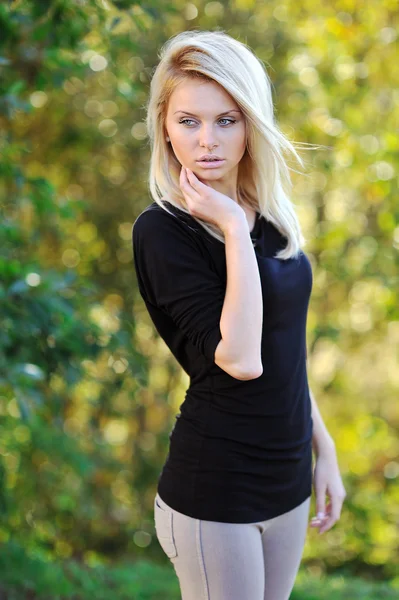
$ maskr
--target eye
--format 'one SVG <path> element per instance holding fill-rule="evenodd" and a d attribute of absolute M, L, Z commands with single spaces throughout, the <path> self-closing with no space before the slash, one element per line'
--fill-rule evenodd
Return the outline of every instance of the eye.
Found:
<path fill-rule="evenodd" d="M 179 121 L 179 123 L 184 124 L 185 124 L 189 121 L 194 121 L 191 119 L 183 119 Z"/>
<path fill-rule="evenodd" d="M 191 126 L 187 125 L 187 122 L 194 122 L 192 119 L 186 118 L 181 120 L 180 119 L 179 123 L 183 124 L 189 127 Z M 227 124 L 231 124 L 236 123 L 236 120 L 234 119 L 222 118 L 218 120 L 221 121 L 227 121 Z M 224 128 L 227 125 L 223 125 Z"/>
<path fill-rule="evenodd" d="M 228 122 L 229 123 L 234 123 L 237 121 L 234 119 L 221 118 L 220 120 L 223 120 Z"/>

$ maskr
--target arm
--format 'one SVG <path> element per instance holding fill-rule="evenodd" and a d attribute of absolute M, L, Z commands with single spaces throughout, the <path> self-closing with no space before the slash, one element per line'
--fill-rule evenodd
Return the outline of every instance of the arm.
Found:
<path fill-rule="evenodd" d="M 257 291 L 260 295 L 260 276 L 257 267 L 256 258 L 252 246 L 244 215 L 226 225 L 226 251 L 229 261 L 227 290 L 225 284 L 204 256 L 193 232 L 184 222 L 160 208 L 143 211 L 136 220 L 132 232 L 133 252 L 139 290 L 144 299 L 168 315 L 202 355 L 219 366 L 230 375 L 238 379 L 249 379 L 260 376 L 260 340 L 262 325 L 258 318 L 249 317 L 247 302 L 251 312 L 257 309 L 262 315 L 262 305 L 258 304 Z M 250 288 L 249 280 L 255 276 L 255 288 L 252 293 L 256 300 L 248 299 L 241 287 Z M 236 332 L 236 321 L 241 328 Z"/>
<path fill-rule="evenodd" d="M 251 242 L 244 212 L 242 217 L 236 218 L 227 225 L 224 231 L 226 260 L 227 278 L 226 292 L 220 322 L 220 327 L 222 338 L 215 351 L 215 362 L 224 370 L 230 373 L 238 379 L 245 380 L 260 377 L 263 371 L 261 360 L 261 344 L 263 309 L 263 305 L 260 276 L 256 256 Z"/>
<path fill-rule="evenodd" d="M 334 442 L 323 421 L 312 392 L 309 389 L 312 408 L 313 429 L 312 444 L 316 455 L 315 466 L 313 473 L 313 482 L 316 498 L 316 512 L 317 516 L 312 519 L 310 526 L 319 528 L 319 534 L 323 533 L 331 528 L 340 517 L 342 506 L 346 493 L 342 480 L 339 469 L 338 461 Z M 328 497 L 328 503 L 326 500 L 326 494 Z"/>
<path fill-rule="evenodd" d="M 318 455 L 322 453 L 334 451 L 335 453 L 335 444 L 324 423 L 312 391 L 309 388 L 312 410 L 313 430 L 312 443 L 314 452 Z"/>

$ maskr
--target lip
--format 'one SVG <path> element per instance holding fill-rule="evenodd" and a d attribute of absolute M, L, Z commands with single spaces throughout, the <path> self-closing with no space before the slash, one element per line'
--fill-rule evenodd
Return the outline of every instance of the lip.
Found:
<path fill-rule="evenodd" d="M 220 160 L 210 161 L 196 161 L 198 165 L 205 169 L 212 169 L 220 167 L 225 161 L 225 159 L 218 159 Z"/>
<path fill-rule="evenodd" d="M 201 155 L 199 159 L 197 160 L 200 162 L 208 159 L 212 159 L 223 160 L 222 157 L 218 157 L 220 156 L 213 154 L 208 154 L 210 153 L 202 155 Z"/>

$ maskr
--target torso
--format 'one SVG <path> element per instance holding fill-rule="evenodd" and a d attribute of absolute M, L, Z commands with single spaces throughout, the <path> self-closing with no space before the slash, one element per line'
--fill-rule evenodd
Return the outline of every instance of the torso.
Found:
<path fill-rule="evenodd" d="M 275 257 L 276 252 L 286 247 L 287 240 L 272 223 L 263 217 L 256 220 L 253 209 L 245 208 L 259 271 L 262 293 L 263 311 L 261 353 L 263 372 L 259 378 L 243 381 L 235 379 L 217 365 L 209 351 L 209 339 L 214 353 L 215 344 L 220 338 L 220 318 L 227 286 L 226 244 L 208 233 L 189 216 L 169 207 L 179 218 L 178 222 L 153 203 L 135 223 L 136 241 L 134 252 L 141 274 L 138 280 L 150 316 L 165 343 L 190 378 L 190 383 L 179 403 L 179 413 L 169 438 L 169 452 L 158 481 L 157 494 L 173 509 L 193 518 L 232 523 L 251 523 L 273 518 L 296 507 L 310 496 L 312 487 L 312 428 L 311 407 L 306 368 L 306 318 L 312 283 L 311 263 L 303 252 L 296 258 L 282 260 Z M 140 250 L 151 248 L 162 235 L 166 255 L 173 256 L 168 269 L 177 268 L 176 272 L 165 273 L 165 268 L 152 262 L 152 251 L 146 252 L 149 268 L 140 258 Z M 153 289 L 157 289 L 168 306 L 167 310 L 157 304 Z M 198 276 L 189 271 L 197 264 Z M 188 282 L 180 276 L 181 264 Z M 158 287 L 152 288 L 149 284 L 150 277 Z M 168 283 L 176 278 L 174 287 Z"/>

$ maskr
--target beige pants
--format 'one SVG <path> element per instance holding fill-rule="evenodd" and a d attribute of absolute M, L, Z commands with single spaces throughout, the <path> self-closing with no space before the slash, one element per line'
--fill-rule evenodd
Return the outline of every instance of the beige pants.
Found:
<path fill-rule="evenodd" d="M 154 513 L 157 538 L 163 550 L 172 563 L 179 580 L 182 600 L 288 600 L 293 587 L 300 564 L 307 532 L 311 497 L 295 508 L 274 518 L 254 523 L 227 523 L 197 519 L 183 514 L 169 507 L 157 493 L 154 502 Z"/>

